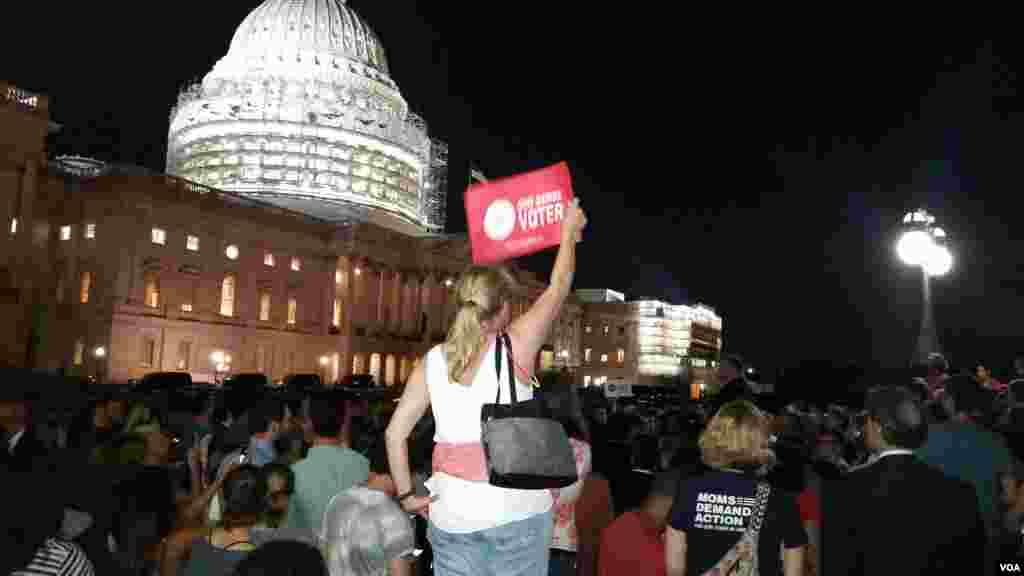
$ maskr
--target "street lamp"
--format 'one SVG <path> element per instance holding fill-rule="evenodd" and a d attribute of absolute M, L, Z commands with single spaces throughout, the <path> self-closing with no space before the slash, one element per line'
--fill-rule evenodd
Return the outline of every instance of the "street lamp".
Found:
<path fill-rule="evenodd" d="M 220 350 L 216 350 L 210 354 L 210 362 L 214 365 L 215 373 L 215 384 L 219 384 L 223 382 L 224 375 L 230 371 L 231 356 Z"/>
<path fill-rule="evenodd" d="M 939 344 L 934 320 L 930 286 L 930 278 L 943 276 L 951 271 L 953 264 L 953 256 L 945 244 L 947 236 L 945 231 L 935 225 L 935 218 L 923 208 L 906 214 L 903 219 L 903 231 L 896 247 L 898 256 L 907 265 L 920 268 L 922 273 L 922 317 L 921 330 L 918 337 L 916 353 L 919 360 L 925 362 L 931 353 L 940 353 Z"/>
<path fill-rule="evenodd" d="M 325 354 L 319 358 L 319 363 L 321 367 L 321 382 L 325 383 L 327 379 L 327 367 L 329 363 L 329 358 Z"/>
<path fill-rule="evenodd" d="M 96 361 L 96 383 L 102 383 L 102 375 L 103 363 L 107 353 L 106 349 L 102 346 L 98 346 L 93 350 L 93 354 Z"/>

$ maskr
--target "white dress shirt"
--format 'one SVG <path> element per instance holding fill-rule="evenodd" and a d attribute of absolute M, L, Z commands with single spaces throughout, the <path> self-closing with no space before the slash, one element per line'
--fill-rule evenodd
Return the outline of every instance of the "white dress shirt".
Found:
<path fill-rule="evenodd" d="M 883 457 L 898 455 L 913 455 L 913 451 L 906 449 L 896 448 L 892 449 L 884 450 L 870 457 L 867 461 L 860 465 L 850 469 L 850 472 L 861 469 L 879 462 Z"/>
<path fill-rule="evenodd" d="M 12 435 L 8 441 L 8 454 L 12 456 L 15 448 L 16 448 L 17 444 L 23 436 L 25 432 L 25 428 L 21 428 L 13 435 Z"/>

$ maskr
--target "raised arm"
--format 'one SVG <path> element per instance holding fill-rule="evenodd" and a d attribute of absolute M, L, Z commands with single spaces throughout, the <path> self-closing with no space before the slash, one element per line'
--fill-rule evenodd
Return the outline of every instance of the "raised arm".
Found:
<path fill-rule="evenodd" d="M 561 241 L 552 272 L 549 285 L 527 312 L 512 322 L 508 330 L 512 338 L 513 353 L 523 367 L 532 371 L 536 356 L 549 335 L 552 326 L 571 288 L 575 269 L 575 249 L 587 221 L 577 199 L 568 207 L 566 215 L 562 222 Z"/>
<path fill-rule="evenodd" d="M 425 363 L 422 359 L 414 369 L 407 383 L 403 394 L 386 430 L 386 444 L 390 471 L 399 497 L 406 496 L 414 490 L 409 462 L 408 445 L 408 437 L 419 420 L 424 415 L 430 404 L 425 374 Z M 413 496 L 404 497 L 400 503 L 405 510 L 411 512 L 420 512 L 429 505 L 430 499 Z"/>

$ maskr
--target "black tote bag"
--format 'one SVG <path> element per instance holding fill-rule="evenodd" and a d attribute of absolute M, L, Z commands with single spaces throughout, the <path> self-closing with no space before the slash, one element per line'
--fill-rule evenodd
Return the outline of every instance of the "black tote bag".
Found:
<path fill-rule="evenodd" d="M 551 489 L 569 487 L 578 480 L 574 454 L 564 427 L 557 421 L 550 418 L 543 402 L 537 398 L 519 402 L 516 393 L 514 362 L 509 336 L 503 333 L 498 336 L 495 351 L 495 363 L 498 381 L 498 391 L 494 404 L 485 404 L 481 409 L 482 442 L 487 462 L 490 485 L 514 489 Z M 510 403 L 501 405 L 500 401 L 503 346 L 506 350 L 510 376 Z"/>

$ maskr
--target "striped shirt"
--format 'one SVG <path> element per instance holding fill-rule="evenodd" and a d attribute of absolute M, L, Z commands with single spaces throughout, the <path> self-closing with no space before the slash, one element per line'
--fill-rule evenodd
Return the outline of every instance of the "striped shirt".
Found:
<path fill-rule="evenodd" d="M 79 547 L 72 543 L 50 538 L 36 552 L 29 565 L 22 569 L 11 573 L 11 576 L 94 576 L 93 566 Z"/>

